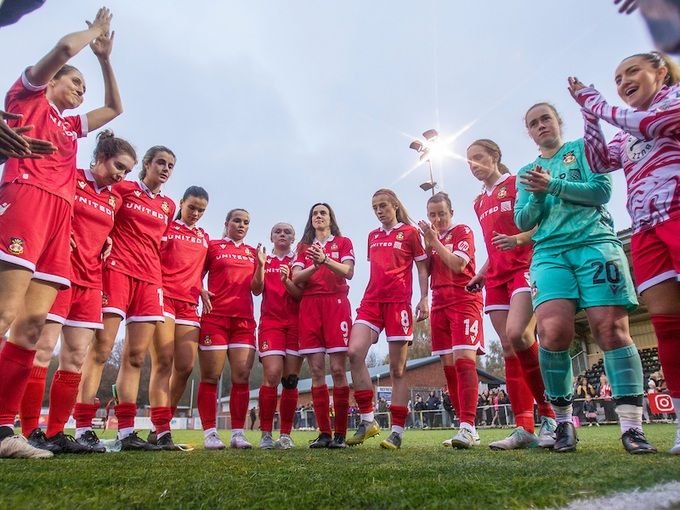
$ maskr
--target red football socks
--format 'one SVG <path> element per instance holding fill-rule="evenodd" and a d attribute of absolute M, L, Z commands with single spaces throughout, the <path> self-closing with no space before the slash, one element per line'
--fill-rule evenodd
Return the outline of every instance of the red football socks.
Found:
<path fill-rule="evenodd" d="M 276 409 L 277 399 L 277 388 L 263 385 L 259 388 L 259 407 L 260 429 L 263 432 L 272 432 L 273 426 L 273 420 Z"/>
<path fill-rule="evenodd" d="M 329 412 L 330 412 L 330 399 L 327 385 L 320 386 L 312 386 L 312 393 L 313 407 L 318 427 L 321 433 L 327 434 L 331 435 L 331 428 Z"/>
<path fill-rule="evenodd" d="M 230 400 L 229 405 L 231 417 L 231 429 L 243 429 L 245 425 L 246 416 L 248 412 L 249 394 L 249 384 L 238 384 L 232 383 L 230 394 Z"/>
<path fill-rule="evenodd" d="M 455 365 L 457 376 L 458 397 L 460 409 L 460 422 L 474 426 L 476 415 L 476 409 L 478 397 L 478 377 L 475 360 L 463 358 L 456 360 Z"/>
<path fill-rule="evenodd" d="M 334 387 L 333 392 L 335 419 L 334 425 L 335 433 L 344 436 L 346 435 L 348 423 L 349 395 L 350 391 L 348 386 L 341 387 Z"/>
<path fill-rule="evenodd" d="M 554 411 L 545 396 L 545 388 L 540 369 L 538 358 L 538 353 L 539 347 L 538 342 L 534 342 L 529 348 L 516 354 L 522 368 L 524 380 L 532 394 L 534 399 L 538 406 L 538 410 L 539 416 L 544 417 L 555 418 Z"/>
<path fill-rule="evenodd" d="M 197 405 L 202 424 L 203 430 L 207 430 L 216 428 L 217 389 L 217 384 L 213 384 L 205 382 L 200 382 L 197 398 Z"/>
<path fill-rule="evenodd" d="M 60 432 L 62 432 L 74 406 L 77 396 L 78 388 L 81 378 L 81 373 L 61 370 L 57 370 L 54 375 L 50 389 L 49 409 L 48 422 L 46 434 L 48 438 L 51 438 Z"/>
<path fill-rule="evenodd" d="M 354 390 L 354 397 L 359 408 L 359 412 L 362 414 L 366 414 L 370 413 L 374 411 L 374 393 L 372 389 L 366 390 Z"/>
<path fill-rule="evenodd" d="M 665 380 L 671 397 L 675 399 L 680 398 L 680 317 L 673 315 L 655 315 L 651 317 L 652 322 L 658 342 L 658 350 L 659 358 L 663 371 Z"/>
<path fill-rule="evenodd" d="M 459 401 L 458 396 L 458 386 L 456 369 L 455 365 L 444 365 L 443 368 L 449 394 L 450 399 L 456 415 L 459 415 L 460 409 Z"/>
<path fill-rule="evenodd" d="M 521 427 L 530 433 L 534 434 L 534 423 L 533 410 L 534 398 L 524 379 L 521 364 L 515 355 L 504 358 L 505 364 L 506 386 L 511 406 L 512 411 L 515 416 L 515 420 L 516 426 Z"/>
<path fill-rule="evenodd" d="M 289 389 L 291 388 L 283 388 L 280 401 L 280 430 L 281 434 L 290 434 L 292 430 L 293 424 L 298 398 L 298 388 Z"/>
<path fill-rule="evenodd" d="M 30 373 L 21 402 L 19 411 L 22 433 L 27 438 L 33 430 L 39 426 L 39 421 L 46 382 L 47 367 L 41 367 L 33 366 Z"/>

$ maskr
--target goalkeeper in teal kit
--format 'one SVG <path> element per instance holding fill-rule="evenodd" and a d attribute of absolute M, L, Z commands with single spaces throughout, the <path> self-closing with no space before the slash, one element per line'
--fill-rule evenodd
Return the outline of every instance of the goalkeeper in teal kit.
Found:
<path fill-rule="evenodd" d="M 538 146 L 541 156 L 519 171 L 517 182 L 518 191 L 514 214 L 516 223 L 521 230 L 526 231 L 536 228 L 531 269 L 532 300 L 537 319 L 540 344 L 539 359 L 547 396 L 555 410 L 557 425 L 553 449 L 561 453 L 576 450 L 577 436 L 572 422 L 573 374 L 569 347 L 575 335 L 574 320 L 577 311 L 584 308 L 594 337 L 603 352 L 605 370 L 609 378 L 622 432 L 621 440 L 625 449 L 632 454 L 657 452 L 647 440 L 642 430 L 643 373 L 640 358 L 629 332 L 628 311 L 638 306 L 626 258 L 605 205 L 610 200 L 612 183 L 608 176 L 591 172 L 586 159 L 582 140 L 562 142 L 561 120 L 554 107 L 546 103 L 539 103 L 528 110 L 524 120 L 529 133 Z"/>

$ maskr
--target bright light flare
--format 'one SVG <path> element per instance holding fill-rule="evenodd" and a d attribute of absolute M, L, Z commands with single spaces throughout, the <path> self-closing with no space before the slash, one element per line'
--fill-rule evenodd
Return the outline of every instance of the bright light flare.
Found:
<path fill-rule="evenodd" d="M 415 171 L 416 169 L 429 160 L 439 164 L 448 159 L 453 159 L 466 162 L 468 161 L 466 157 L 456 153 L 451 147 L 460 137 L 474 126 L 479 120 L 475 119 L 465 125 L 453 134 L 445 137 L 441 135 L 428 139 L 415 139 L 409 147 L 421 153 L 419 160 L 410 168 L 403 172 L 395 182 L 399 182 Z M 405 133 L 401 133 L 407 136 Z"/>

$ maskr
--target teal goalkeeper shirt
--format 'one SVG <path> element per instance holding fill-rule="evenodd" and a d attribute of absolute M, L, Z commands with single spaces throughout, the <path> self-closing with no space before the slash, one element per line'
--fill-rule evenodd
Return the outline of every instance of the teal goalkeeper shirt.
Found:
<path fill-rule="evenodd" d="M 612 185 L 611 178 L 605 174 L 596 174 L 591 171 L 586 159 L 583 140 L 566 142 L 554 156 L 548 159 L 540 156 L 532 163 L 525 166 L 518 172 L 517 185 L 517 196 L 514 212 L 515 223 L 523 232 L 538 227 L 533 236 L 535 254 L 544 255 L 555 254 L 579 246 L 610 241 L 620 244 L 615 232 L 611 216 L 605 206 L 611 196 Z M 551 179 L 547 193 L 538 194 L 529 192 L 522 186 L 519 176 L 539 165 L 550 173 Z"/>

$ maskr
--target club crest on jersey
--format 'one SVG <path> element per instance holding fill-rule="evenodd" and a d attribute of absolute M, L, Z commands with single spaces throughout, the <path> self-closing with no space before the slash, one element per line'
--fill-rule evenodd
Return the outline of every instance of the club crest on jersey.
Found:
<path fill-rule="evenodd" d="M 538 289 L 536 283 L 537 282 L 533 282 L 531 286 L 531 294 L 532 298 L 534 298 L 536 297 L 538 293 Z"/>
<path fill-rule="evenodd" d="M 225 249 L 226 248 L 226 244 L 220 244 L 221 249 Z"/>
<path fill-rule="evenodd" d="M 244 252 L 246 256 L 251 256 L 251 252 L 249 248 L 245 248 Z"/>
<path fill-rule="evenodd" d="M 108 306 L 109 301 L 109 297 L 108 294 L 102 292 L 102 306 Z"/>
<path fill-rule="evenodd" d="M 14 255 L 19 255 L 23 254 L 24 250 L 24 240 L 20 238 L 11 238 L 10 243 L 8 247 L 9 252 Z"/>
<path fill-rule="evenodd" d="M 110 197 L 109 195 L 108 203 L 110 207 L 115 208 L 116 206 L 116 197 L 112 195 Z"/>
<path fill-rule="evenodd" d="M 161 209 L 167 214 L 169 214 L 170 210 L 170 208 L 168 202 L 164 201 L 161 205 Z"/>
<path fill-rule="evenodd" d="M 260 350 L 264 352 L 269 350 L 269 345 L 267 341 L 265 340 L 261 342 Z"/>
<path fill-rule="evenodd" d="M 134 192 L 133 192 L 136 197 L 140 197 L 142 192 L 138 190 L 134 190 Z"/>
<path fill-rule="evenodd" d="M 82 181 L 83 180 L 78 180 L 78 185 L 81 189 L 85 189 L 86 185 L 87 186 L 86 182 Z"/>
<path fill-rule="evenodd" d="M 331 250 L 335 251 L 338 250 L 338 245 L 335 243 L 334 242 L 331 246 Z"/>
<path fill-rule="evenodd" d="M 499 190 L 497 194 L 497 198 L 500 199 L 502 199 L 506 197 L 507 195 L 507 186 L 502 186 Z"/>
<path fill-rule="evenodd" d="M 204 237 L 204 234 L 202 230 L 198 229 L 197 228 L 196 233 L 197 237 L 202 238 Z"/>
<path fill-rule="evenodd" d="M 570 164 L 576 161 L 576 158 L 573 151 L 568 151 L 563 157 L 563 163 L 566 164 Z"/>
<path fill-rule="evenodd" d="M 465 252 L 469 250 L 470 247 L 468 242 L 466 241 L 460 241 L 457 246 L 458 249 Z"/>
<path fill-rule="evenodd" d="M 212 344 L 212 340 L 211 335 L 206 335 L 203 340 L 203 344 L 206 345 L 210 345 Z"/>
<path fill-rule="evenodd" d="M 398 232 L 396 235 L 396 239 L 397 241 L 401 241 L 404 240 L 404 233 L 402 232 Z"/>

